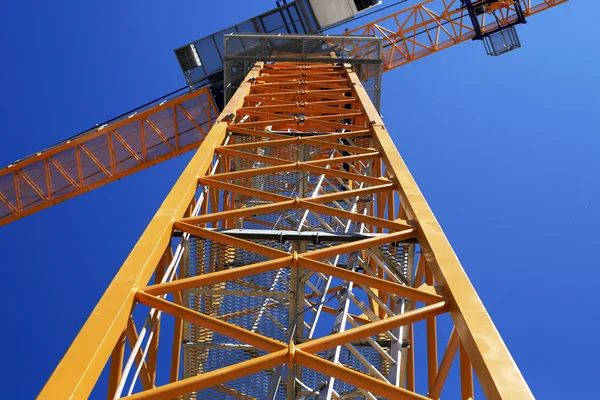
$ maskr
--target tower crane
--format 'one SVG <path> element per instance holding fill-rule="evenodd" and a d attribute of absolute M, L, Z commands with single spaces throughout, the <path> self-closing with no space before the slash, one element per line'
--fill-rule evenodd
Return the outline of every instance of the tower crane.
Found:
<path fill-rule="evenodd" d="M 184 153 L 196 148 L 206 135 L 223 106 L 223 60 L 219 48 L 224 34 L 235 32 L 311 33 L 325 29 L 329 25 L 320 25 L 316 17 L 301 17 L 302 10 L 308 10 L 306 1 L 289 3 L 269 12 L 194 42 L 175 51 L 189 87 L 176 91 L 57 144 L 15 161 L 0 170 L 0 225 L 4 225 Z M 468 40 L 485 40 L 489 54 L 501 54 L 520 45 L 513 26 L 522 20 L 563 3 L 568 0 L 492 1 L 427 0 L 346 32 L 350 35 L 380 36 L 383 40 L 383 73 Z M 346 22 L 368 9 L 364 4 L 360 11 L 349 6 L 353 2 L 342 1 L 348 8 L 334 20 Z M 186 64 L 188 54 L 199 65 Z M 325 17 L 321 17 L 321 23 L 337 25 Z M 196 61 L 192 55 L 199 53 L 204 57 Z M 273 26 L 267 25 L 274 15 L 276 21 Z M 329 9 L 323 9 L 321 14 L 328 15 Z M 313 26 L 302 27 L 312 21 Z M 296 19 L 288 21 L 294 14 Z"/>
<path fill-rule="evenodd" d="M 174 50 L 186 81 L 186 87 L 0 169 L 0 225 L 6 224 L 186 152 L 196 152 L 40 394 L 40 399 L 88 398 L 104 368 L 109 368 L 107 399 L 182 399 L 409 399 L 440 398 L 455 358 L 460 371 L 458 390 L 451 398 L 474 398 L 474 374 L 487 398 L 530 399 L 532 394 L 391 139 L 379 113 L 381 74 L 469 39 L 483 42 L 486 53 L 495 57 L 521 47 L 516 28 L 533 16 L 567 0 L 428 0 L 336 35 L 326 33 L 382 8 L 381 2 L 361 0 L 301 0 L 276 2 L 278 8 Z M 450 315 L 452 323 L 445 348 L 439 348 L 441 315 Z M 173 319 L 170 343 L 164 340 L 165 315 Z M 415 379 L 426 375 L 427 389 L 419 391 Z"/>

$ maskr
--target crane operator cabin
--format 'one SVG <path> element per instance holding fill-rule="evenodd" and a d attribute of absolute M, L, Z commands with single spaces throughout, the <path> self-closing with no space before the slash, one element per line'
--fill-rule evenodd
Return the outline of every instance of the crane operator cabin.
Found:
<path fill-rule="evenodd" d="M 209 85 L 216 104 L 220 107 L 224 107 L 223 79 L 224 56 L 227 51 L 224 47 L 223 37 L 229 34 L 236 33 L 283 34 L 310 34 L 322 32 L 346 21 L 351 20 L 361 13 L 383 3 L 376 0 L 300 0 L 289 2 L 284 1 L 277 1 L 278 8 L 272 10 L 195 41 L 175 50 L 175 53 L 183 72 L 187 83 L 191 89 L 202 87 Z M 242 43 L 242 48 L 229 50 L 229 53 L 242 52 L 252 53 L 251 45 L 246 46 Z M 233 81 L 242 81 L 245 71 L 237 71 L 237 78 Z"/>

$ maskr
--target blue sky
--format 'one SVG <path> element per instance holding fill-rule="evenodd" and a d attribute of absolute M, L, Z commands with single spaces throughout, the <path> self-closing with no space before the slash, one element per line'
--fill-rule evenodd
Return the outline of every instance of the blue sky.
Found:
<path fill-rule="evenodd" d="M 600 222 L 600 131 L 600 75 L 595 28 L 600 7 L 596 2 L 573 1 L 531 18 L 529 24 L 518 27 L 523 48 L 499 58 L 487 57 L 481 43 L 469 42 L 384 74 L 381 111 L 387 126 L 536 397 L 546 399 L 588 397 L 589 382 L 596 377 L 600 331 L 595 284 L 600 277 L 595 256 Z M 110 2 L 7 2 L 0 17 L 0 43 L 4 55 L 0 77 L 2 91 L 0 164 L 5 165 L 185 84 L 172 49 L 274 7 L 273 0 L 255 1 L 251 10 L 244 1 Z M 0 237 L 5 278 L 0 336 L 0 359 L 5 362 L 0 383 L 0 397 L 33 398 L 40 390 L 188 160 L 188 154 L 1 228 Z"/>

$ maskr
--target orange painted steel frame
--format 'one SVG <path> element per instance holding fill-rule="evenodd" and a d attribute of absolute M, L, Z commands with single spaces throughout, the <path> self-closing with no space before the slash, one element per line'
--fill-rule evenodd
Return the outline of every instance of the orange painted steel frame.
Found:
<path fill-rule="evenodd" d="M 379 36 L 383 38 L 383 68 L 384 72 L 466 41 L 472 40 L 475 36 L 467 10 L 461 7 L 461 0 L 444 0 L 438 1 L 428 0 L 351 30 L 344 32 L 349 35 Z M 489 14 L 480 14 L 479 19 L 483 34 L 498 27 L 498 23 L 503 26 L 517 19 L 513 5 L 496 11 L 497 21 Z M 520 0 L 525 16 L 528 17 L 566 2 L 567 0 Z"/>
<path fill-rule="evenodd" d="M 155 388 L 158 331 L 145 361 L 136 355 L 143 390 L 125 398 L 132 399 L 168 399 L 215 386 L 239 398 L 246 398 L 221 385 L 227 382 L 281 365 L 302 366 L 386 398 L 407 399 L 439 398 L 455 354 L 460 350 L 460 380 L 463 399 L 473 398 L 472 368 L 489 399 L 532 399 L 532 395 L 436 220 L 408 170 L 362 85 L 350 66 L 283 63 L 267 65 L 257 63 L 218 119 L 154 217 L 41 393 L 40 399 L 87 398 L 110 357 L 110 377 L 108 398 L 112 398 L 122 377 L 125 341 L 132 346 L 137 336 L 131 315 L 137 303 L 176 317 L 170 383 Z M 186 290 L 288 267 L 293 275 L 302 269 L 328 275 L 371 288 L 383 303 L 391 303 L 392 295 L 412 299 L 413 309 L 389 316 L 372 304 L 372 312 L 355 318 L 356 327 L 302 343 L 284 343 L 182 305 L 181 294 Z M 301 253 L 283 251 L 224 234 L 208 228 L 234 228 L 234 221 L 289 209 L 305 210 L 334 218 L 360 222 L 370 227 L 370 231 L 388 234 Z M 410 342 L 404 388 L 377 378 L 316 356 L 320 352 L 401 327 L 408 326 Z M 158 283 L 171 256 L 170 242 L 176 231 L 268 257 L 266 261 Z M 267 354 L 244 362 L 180 379 L 179 367 L 183 321 L 253 346 Z M 373 274 L 346 270 L 321 261 L 337 255 L 364 250 L 410 238 L 417 239 L 422 252 L 412 287 L 402 284 L 372 265 Z M 345 191 L 291 198 L 243 185 L 255 176 L 267 177 L 283 171 L 300 171 L 347 180 Z M 287 161 L 273 152 L 268 158 L 251 151 L 260 147 L 281 149 L 291 144 L 307 144 L 314 148 L 339 152 L 332 160 Z M 419 321 L 426 321 L 428 382 L 428 397 L 415 393 L 416 351 L 413 345 L 418 336 L 413 328 Z M 442 359 L 438 359 L 435 317 L 448 312 L 455 323 Z M 239 159 L 268 161 L 274 166 L 232 171 L 226 161 L 214 175 L 207 176 L 211 163 L 219 157 L 227 161 Z M 331 206 L 335 201 L 359 196 L 376 199 L 363 215 Z M 323 77 L 327 71 L 340 81 L 318 93 L 301 89 L 306 83 Z M 373 162 L 375 176 L 367 177 L 344 169 L 343 164 L 354 166 L 361 160 Z M 248 196 L 265 201 L 264 205 L 236 208 L 233 199 Z M 222 145 L 228 134 L 241 134 L 255 139 L 249 143 Z M 199 186 L 205 196 L 199 216 L 190 215 Z M 280 133 L 289 130 L 326 133 L 308 137 L 291 137 Z M 348 140 L 358 137 L 374 146 L 348 145 Z M 163 298 L 166 294 L 173 295 L 173 303 Z M 338 92 L 336 103 L 330 103 L 335 97 L 330 90 Z M 302 110 L 305 118 L 293 118 Z M 276 82 L 269 90 L 263 85 Z M 155 284 L 149 282 L 156 272 Z M 343 125 L 340 120 L 352 121 Z"/>
<path fill-rule="evenodd" d="M 218 113 L 209 89 L 203 88 L 162 103 L 156 106 L 74 138 L 0 170 L 0 226 L 66 200 L 196 148 L 206 135 Z"/>

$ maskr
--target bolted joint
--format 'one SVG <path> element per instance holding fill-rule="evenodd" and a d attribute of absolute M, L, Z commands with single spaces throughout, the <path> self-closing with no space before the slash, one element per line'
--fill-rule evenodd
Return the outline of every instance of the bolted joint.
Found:
<path fill-rule="evenodd" d="M 294 361 L 295 359 L 296 347 L 292 339 L 291 339 L 288 345 L 288 352 L 287 356 L 288 360 L 288 369 L 289 371 L 293 371 Z"/>
<path fill-rule="evenodd" d="M 236 115 L 234 113 L 230 113 L 226 115 L 225 116 L 222 120 L 221 118 L 221 122 L 235 122 Z"/>

